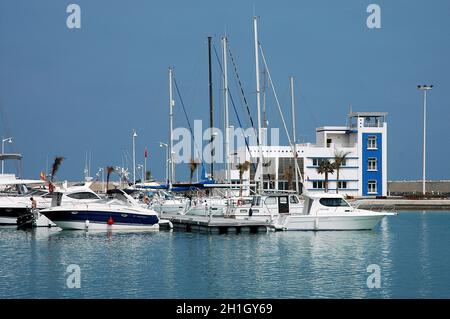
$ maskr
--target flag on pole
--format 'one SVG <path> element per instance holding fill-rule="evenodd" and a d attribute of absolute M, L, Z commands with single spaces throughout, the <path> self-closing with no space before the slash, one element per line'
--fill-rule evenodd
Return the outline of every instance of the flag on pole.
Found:
<path fill-rule="evenodd" d="M 41 171 L 40 174 L 40 179 L 45 181 L 46 179 L 46 174 L 45 173 Z"/>
<path fill-rule="evenodd" d="M 148 151 L 146 146 L 144 153 L 144 157 L 147 158 L 148 156 Z"/>

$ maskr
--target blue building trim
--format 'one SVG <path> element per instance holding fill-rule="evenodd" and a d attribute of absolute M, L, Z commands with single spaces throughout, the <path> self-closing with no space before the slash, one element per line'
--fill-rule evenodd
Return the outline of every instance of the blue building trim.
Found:
<path fill-rule="evenodd" d="M 383 169 L 382 164 L 382 133 L 362 133 L 362 192 L 363 195 L 382 195 L 383 191 L 382 174 Z M 368 171 L 368 158 L 375 158 L 377 163 L 377 171 Z M 377 149 L 368 149 L 368 140 L 369 136 L 375 136 L 377 141 Z M 377 187 L 377 193 L 368 193 L 368 182 L 372 180 L 376 181 Z"/>

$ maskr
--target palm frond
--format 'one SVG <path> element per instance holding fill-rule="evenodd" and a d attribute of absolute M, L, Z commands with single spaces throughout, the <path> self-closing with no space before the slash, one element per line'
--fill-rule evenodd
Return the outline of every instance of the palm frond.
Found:
<path fill-rule="evenodd" d="M 54 177 L 60 166 L 62 162 L 65 158 L 63 157 L 56 156 L 54 160 L 54 162 L 52 166 L 51 179 L 52 182 L 54 178 Z"/>

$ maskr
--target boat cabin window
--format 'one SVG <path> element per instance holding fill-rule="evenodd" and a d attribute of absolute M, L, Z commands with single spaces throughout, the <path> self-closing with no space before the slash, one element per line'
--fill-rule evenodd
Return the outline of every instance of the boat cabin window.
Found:
<path fill-rule="evenodd" d="M 320 204 L 321 204 L 328 207 L 349 207 L 349 205 L 344 199 L 340 198 L 322 198 L 319 200 Z"/>
<path fill-rule="evenodd" d="M 277 205 L 277 198 L 275 197 L 267 197 L 265 201 L 265 204 L 268 205 Z"/>
<path fill-rule="evenodd" d="M 253 196 L 252 205 L 253 206 L 260 206 L 261 201 L 261 197 L 259 196 L 255 196 L 254 198 Z"/>
<path fill-rule="evenodd" d="M 67 196 L 74 199 L 99 199 L 99 197 L 95 194 L 88 192 L 77 192 L 79 193 L 68 194 Z"/>
<path fill-rule="evenodd" d="M 299 202 L 298 198 L 296 198 L 298 197 L 293 195 L 291 196 L 290 197 L 290 203 L 293 204 L 298 204 Z"/>

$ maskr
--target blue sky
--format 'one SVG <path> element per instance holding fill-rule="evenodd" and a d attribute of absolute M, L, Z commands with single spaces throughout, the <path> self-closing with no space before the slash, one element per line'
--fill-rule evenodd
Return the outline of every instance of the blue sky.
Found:
<path fill-rule="evenodd" d="M 15 143 L 6 145 L 7 151 L 21 152 L 24 156 L 25 177 L 36 178 L 55 155 L 66 156 L 57 179 L 82 180 L 86 151 L 92 150 L 92 171 L 107 165 L 121 165 L 124 150 L 131 154 L 131 129 L 138 131 L 137 146 L 138 162 L 142 162 L 145 145 L 149 150 L 149 167 L 156 178 L 164 177 L 164 151 L 157 142 L 168 140 L 167 68 L 172 65 L 191 119 L 208 119 L 207 36 L 212 35 L 218 50 L 220 38 L 226 30 L 247 94 L 256 119 L 252 19 L 254 7 L 259 18 L 259 33 L 282 105 L 289 115 L 289 76 L 294 75 L 297 85 L 297 133 L 312 143 L 317 125 L 344 125 L 349 103 L 357 111 L 388 111 L 389 179 L 421 179 L 422 94 L 416 89 L 417 84 L 435 84 L 435 89 L 429 94 L 428 131 L 428 176 L 433 179 L 450 179 L 449 157 L 450 81 L 450 2 L 445 0 L 425 1 L 331 1 L 210 1 L 122 1 L 0 0 L 0 131 L 3 136 L 13 136 Z M 66 25 L 66 8 L 71 2 L 81 6 L 81 29 L 68 29 Z M 368 29 L 366 8 L 371 2 L 381 6 L 381 29 Z M 281 126 L 273 99 L 269 98 L 268 112 L 271 126 Z M 215 63 L 215 104 L 220 105 L 220 77 Z M 175 116 L 175 126 L 187 126 L 178 101 Z M 179 178 L 188 176 L 186 166 L 176 169 Z M 238 124 L 233 115 L 232 124 Z"/>

